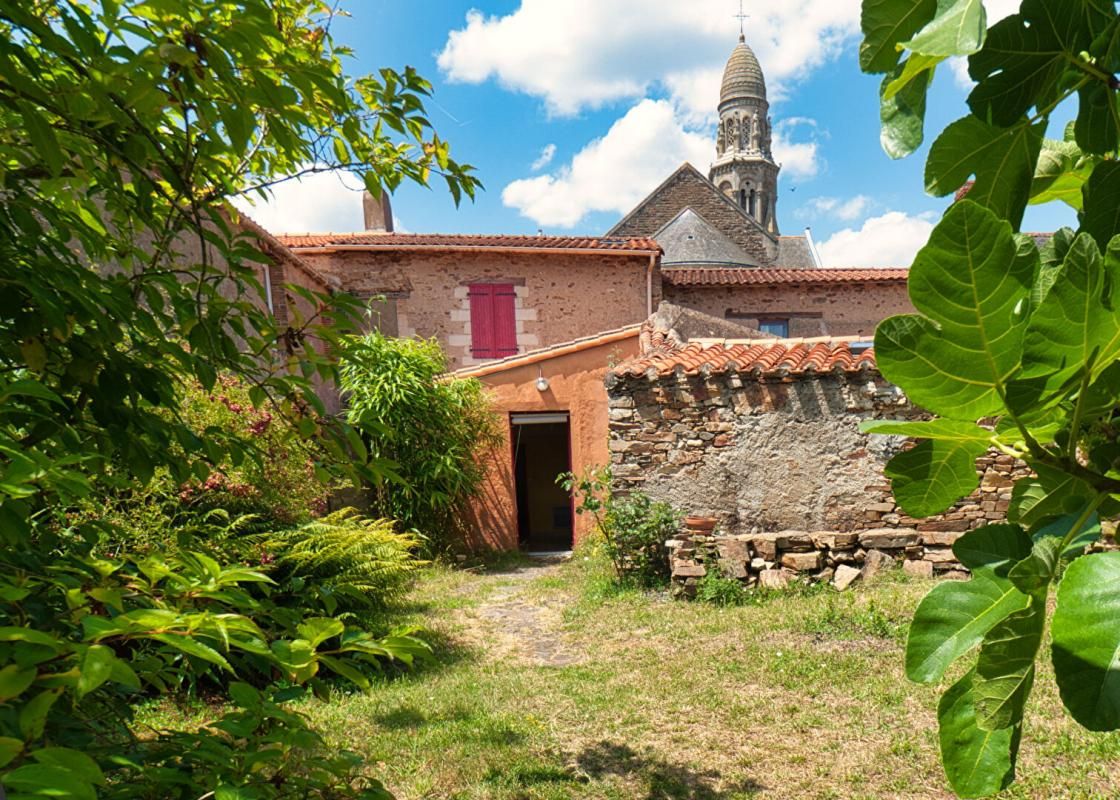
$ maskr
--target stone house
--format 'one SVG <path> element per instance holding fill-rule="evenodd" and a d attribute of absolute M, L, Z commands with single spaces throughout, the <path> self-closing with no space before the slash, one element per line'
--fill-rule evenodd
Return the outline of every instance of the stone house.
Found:
<path fill-rule="evenodd" d="M 379 329 L 392 335 L 437 338 L 445 348 L 452 370 L 546 348 L 599 332 L 641 323 L 661 303 L 660 247 L 647 238 L 398 234 L 386 231 L 352 234 L 289 235 L 278 237 L 285 245 L 319 271 L 339 281 L 345 290 L 371 302 Z"/>

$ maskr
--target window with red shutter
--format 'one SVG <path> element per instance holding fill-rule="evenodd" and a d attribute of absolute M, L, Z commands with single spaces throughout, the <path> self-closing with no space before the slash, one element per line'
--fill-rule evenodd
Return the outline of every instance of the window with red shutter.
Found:
<path fill-rule="evenodd" d="M 513 284 L 474 284 L 469 287 L 469 294 L 471 315 L 472 357 L 479 359 L 495 359 L 517 354 L 515 307 L 515 292 Z"/>

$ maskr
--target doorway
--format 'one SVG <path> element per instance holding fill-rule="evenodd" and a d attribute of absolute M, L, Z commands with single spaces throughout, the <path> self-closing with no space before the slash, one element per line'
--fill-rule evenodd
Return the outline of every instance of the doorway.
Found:
<path fill-rule="evenodd" d="M 568 413 L 514 414 L 511 419 L 518 526 L 520 547 L 529 552 L 556 552 L 572 550 L 573 542 L 573 512 L 571 495 L 555 482 L 558 476 L 571 470 L 570 443 L 570 422 Z"/>

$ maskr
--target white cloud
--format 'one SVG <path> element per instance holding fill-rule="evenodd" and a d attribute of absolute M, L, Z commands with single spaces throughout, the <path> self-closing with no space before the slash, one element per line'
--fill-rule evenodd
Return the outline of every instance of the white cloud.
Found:
<path fill-rule="evenodd" d="M 307 175 L 299 179 L 290 180 L 272 187 L 270 200 L 263 201 L 256 196 L 239 198 L 235 204 L 271 233 L 320 232 L 348 232 L 364 230 L 362 199 L 363 184 L 350 172 L 325 172 Z"/>
<path fill-rule="evenodd" d="M 846 200 L 834 197 L 815 197 L 810 199 L 807 204 L 807 210 L 848 222 L 853 221 L 864 216 L 873 204 L 872 199 L 865 195 L 858 195 Z"/>
<path fill-rule="evenodd" d="M 655 85 L 666 90 L 687 121 L 714 115 L 723 65 L 735 42 L 732 4 L 724 0 L 522 0 L 516 9 L 505 15 L 487 16 L 475 9 L 468 13 L 464 28 L 451 32 L 438 64 L 451 80 L 478 84 L 493 79 L 510 89 L 543 98 L 551 113 L 567 115 L 608 103 L 645 97 Z M 785 85 L 798 81 L 833 58 L 859 35 L 860 0 L 787 0 L 756 11 L 748 23 L 748 40 L 760 59 L 774 96 L 780 96 Z"/>
<path fill-rule="evenodd" d="M 786 177 L 808 179 L 816 176 L 820 170 L 819 148 L 816 139 L 816 120 L 800 117 L 794 117 L 777 122 L 773 129 L 772 149 L 774 158 L 782 167 L 782 174 Z M 812 130 L 811 138 L 805 141 L 793 141 L 794 131 L 799 128 L 808 128 Z"/>
<path fill-rule="evenodd" d="M 714 154 L 714 143 L 708 135 L 686 130 L 668 100 L 646 100 L 634 106 L 600 138 L 593 141 L 576 154 L 571 163 L 551 174 L 513 181 L 502 193 L 503 202 L 541 225 L 569 228 L 575 226 L 589 213 L 599 211 L 626 213 L 684 162 L 689 161 L 704 173 Z"/>
<path fill-rule="evenodd" d="M 929 214 L 911 216 L 902 212 L 893 211 L 883 215 L 868 219 L 859 230 L 848 228 L 838 232 L 818 246 L 825 267 L 908 267 L 919 249 L 925 245 L 934 226 L 934 221 Z"/>
<path fill-rule="evenodd" d="M 543 148 L 539 156 L 531 166 L 532 171 L 536 172 L 541 170 L 550 164 L 554 159 L 557 149 L 556 145 L 550 143 Z"/>

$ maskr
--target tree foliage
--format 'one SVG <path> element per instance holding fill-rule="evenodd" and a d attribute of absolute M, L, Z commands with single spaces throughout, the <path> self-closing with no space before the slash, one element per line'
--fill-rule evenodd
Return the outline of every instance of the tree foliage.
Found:
<path fill-rule="evenodd" d="M 340 367 L 348 420 L 367 429 L 371 457 L 391 463 L 399 481 L 374 484 L 374 504 L 379 515 L 397 520 L 404 530 L 414 530 L 427 538 L 429 546 L 438 549 L 460 538 L 464 505 L 481 484 L 486 474 L 480 459 L 501 441 L 496 418 L 479 380 L 445 377 L 447 360 L 437 340 L 399 339 L 374 332 L 348 340 Z"/>
<path fill-rule="evenodd" d="M 354 476 L 381 477 L 351 426 L 327 416 L 315 386 L 336 378 L 336 345 L 356 320 L 354 303 L 290 286 L 309 311 L 279 322 L 265 310 L 260 270 L 278 254 L 267 236 L 240 218 L 229 202 L 304 172 L 340 167 L 356 170 L 373 193 L 441 175 L 456 199 L 478 188 L 469 167 L 455 162 L 424 116 L 423 99 L 431 87 L 411 69 L 352 79 L 330 34 L 333 4 L 315 0 L 0 0 L 0 485 L 0 782 L 9 797 L 156 797 L 163 798 L 386 797 L 384 790 L 347 753 L 329 753 L 315 732 L 282 704 L 335 675 L 358 682 L 388 661 L 409 662 L 426 648 L 408 633 L 379 638 L 336 618 L 312 600 L 295 609 L 273 602 L 270 578 L 247 565 L 226 564 L 187 547 L 169 556 L 100 548 L 102 533 L 67 514 L 94 496 L 140 490 L 158 473 L 181 483 L 207 480 L 214 467 L 262 458 L 253 438 L 217 427 L 202 436 L 183 413 L 184 386 L 214 387 L 221 374 L 243 383 L 251 405 L 284 417 L 315 446 L 318 477 L 332 464 L 347 464 Z M 134 737 L 129 723 L 134 697 L 202 684 L 236 709 L 195 733 Z"/>
<path fill-rule="evenodd" d="M 1024 0 L 1018 12 L 989 28 L 981 0 L 864 0 L 862 68 L 885 75 L 881 91 L 884 148 L 893 158 L 909 154 L 921 144 L 925 92 L 941 60 L 966 55 L 975 86 L 968 98 L 970 113 L 947 127 L 932 143 L 926 165 L 926 190 L 946 196 L 973 179 L 966 199 L 952 204 L 913 263 L 909 294 L 918 313 L 887 319 L 876 332 L 876 350 L 881 371 L 938 418 L 925 423 L 869 423 L 870 432 L 915 436 L 921 443 L 893 460 L 887 469 L 901 507 L 916 517 L 939 513 L 976 488 L 975 458 L 992 448 L 1025 460 L 1035 474 L 1015 484 L 1008 523 L 968 532 L 954 544 L 955 555 L 973 573 L 969 582 L 940 584 L 919 604 L 906 649 L 906 673 L 917 682 L 938 682 L 966 658 L 969 669 L 945 693 L 938 709 L 942 758 L 950 784 L 961 797 L 993 795 L 1013 782 L 1026 707 L 1048 622 L 1052 633 L 1051 659 L 1063 703 L 1075 720 L 1093 731 L 1120 729 L 1120 553 L 1086 553 L 1101 534 L 1101 519 L 1120 513 L 1120 236 L 1120 171 L 1115 160 L 1120 142 L 1116 71 L 1120 57 L 1120 18 L 1113 3 L 1102 0 Z M 1080 231 L 1060 230 L 1042 247 L 1018 232 L 1026 204 L 1061 201 L 1079 211 Z M 1075 121 L 1054 138 L 1047 138 L 1052 117 L 1067 102 L 1076 104 Z M 1047 620 L 1047 602 L 1056 592 L 1056 612 Z"/>

